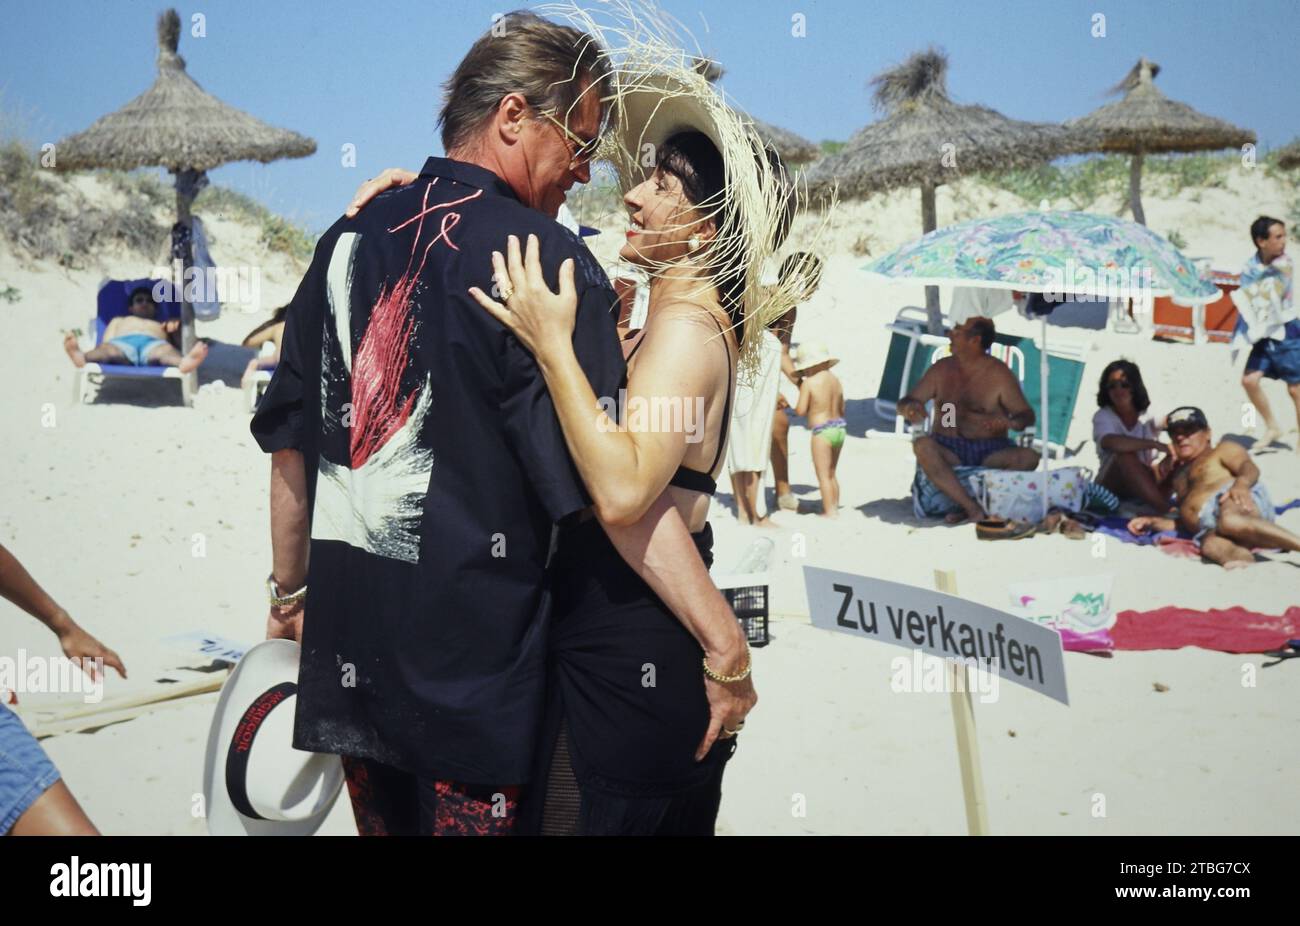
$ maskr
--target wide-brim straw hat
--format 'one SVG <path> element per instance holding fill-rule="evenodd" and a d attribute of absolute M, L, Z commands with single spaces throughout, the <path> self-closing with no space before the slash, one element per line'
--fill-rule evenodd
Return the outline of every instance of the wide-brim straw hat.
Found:
<path fill-rule="evenodd" d="M 208 828 L 211 835 L 313 835 L 324 822 L 345 780 L 340 757 L 297 750 L 292 746 L 300 652 L 299 644 L 288 640 L 267 640 L 251 648 L 241 659 L 222 688 L 209 733 L 204 766 L 204 793 Z"/>
<path fill-rule="evenodd" d="M 738 297 L 741 307 L 740 364 L 743 371 L 755 368 L 764 328 L 797 303 L 795 279 L 780 287 L 762 286 L 763 270 L 785 240 L 799 199 L 778 156 L 765 145 L 750 120 L 732 108 L 698 68 L 699 58 L 687 52 L 663 21 L 618 3 L 601 12 L 612 22 L 596 22 L 587 11 L 555 4 L 542 8 L 563 14 L 576 26 L 598 37 L 613 73 L 614 90 L 609 101 L 615 128 L 608 134 L 598 156 L 614 165 L 623 193 L 641 183 L 655 168 L 659 147 L 672 136 L 682 131 L 698 131 L 707 137 L 721 154 L 725 177 L 723 193 L 727 212 L 734 217 L 708 244 L 701 263 L 711 266 L 740 264 L 745 270 Z M 724 202 L 697 203 L 695 208 L 707 216 L 719 216 Z M 652 277 L 677 264 L 665 263 L 642 268 Z M 701 275 L 701 287 L 712 287 L 713 279 Z"/>
<path fill-rule="evenodd" d="M 838 363 L 839 359 L 832 356 L 827 347 L 819 342 L 803 342 L 795 347 L 793 358 L 796 371 L 802 371 L 819 365 L 823 363 L 828 363 L 828 368 Z"/>

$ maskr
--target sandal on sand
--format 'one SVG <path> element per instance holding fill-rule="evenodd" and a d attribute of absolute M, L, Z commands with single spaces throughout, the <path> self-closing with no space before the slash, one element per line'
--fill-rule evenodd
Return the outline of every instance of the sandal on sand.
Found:
<path fill-rule="evenodd" d="M 996 518 L 991 518 L 977 522 L 976 527 L 977 538 L 981 540 L 1014 540 L 1023 539 L 1034 535 L 1037 531 L 1037 525 L 1030 522 L 1019 521 Z"/>
<path fill-rule="evenodd" d="M 1087 530 L 1078 522 L 1072 519 L 1067 518 L 1061 523 L 1060 532 L 1069 539 L 1076 540 L 1082 540 L 1087 538 Z"/>
<path fill-rule="evenodd" d="M 1037 525 L 1037 533 L 1046 534 L 1062 534 L 1071 539 L 1085 539 L 1087 533 L 1083 525 L 1071 518 L 1062 511 L 1054 509 Z"/>

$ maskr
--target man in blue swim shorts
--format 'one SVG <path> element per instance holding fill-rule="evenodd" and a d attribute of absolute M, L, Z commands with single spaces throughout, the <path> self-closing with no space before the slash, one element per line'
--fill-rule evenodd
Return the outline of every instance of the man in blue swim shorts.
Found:
<path fill-rule="evenodd" d="M 1293 299 L 1293 265 L 1285 250 L 1287 240 L 1285 224 L 1281 220 L 1261 215 L 1251 224 L 1250 233 L 1256 250 L 1241 272 L 1239 290 L 1232 296 L 1240 314 L 1234 341 L 1243 336 L 1253 345 L 1246 363 L 1242 383 L 1247 395 L 1263 420 L 1265 431 L 1255 446 L 1266 447 L 1281 436 L 1281 430 L 1262 388 L 1262 378 L 1276 379 L 1286 383 L 1300 425 L 1300 315 Z"/>
<path fill-rule="evenodd" d="M 965 489 L 954 473 L 955 466 L 980 466 L 998 469 L 1034 471 L 1040 458 L 1032 448 L 1015 446 L 1007 434 L 1011 430 L 1022 430 L 1033 424 L 1036 418 L 1010 368 L 987 353 L 994 341 L 995 329 L 991 318 L 976 316 L 950 330 L 951 355 L 934 362 L 913 389 L 897 403 L 897 412 L 914 425 L 928 421 L 927 402 L 934 402 L 933 421 L 929 433 L 916 436 L 913 446 L 919 467 L 939 490 L 962 508 L 946 517 L 949 523 L 986 518 L 987 514 Z"/>
<path fill-rule="evenodd" d="M 88 362 L 115 365 L 147 366 L 156 365 L 178 367 L 181 373 L 188 373 L 200 366 L 209 351 L 204 341 L 196 341 L 189 353 L 183 355 L 171 339 L 179 332 L 179 321 L 160 322 L 156 319 L 157 306 L 148 287 L 140 287 L 132 292 L 128 305 L 128 314 L 114 318 L 106 326 L 102 342 L 89 351 L 81 352 L 75 333 L 65 334 L 64 347 L 76 367 L 81 368 Z"/>

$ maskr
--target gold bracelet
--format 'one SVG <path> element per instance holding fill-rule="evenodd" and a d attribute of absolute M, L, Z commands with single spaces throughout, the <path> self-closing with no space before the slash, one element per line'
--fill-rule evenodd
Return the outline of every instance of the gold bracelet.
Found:
<path fill-rule="evenodd" d="M 268 596 L 271 605 L 281 608 L 289 607 L 303 601 L 307 592 L 307 585 L 289 595 L 281 595 L 273 574 L 268 576 L 267 581 Z"/>
<path fill-rule="evenodd" d="M 738 674 L 731 676 L 722 675 L 711 668 L 708 663 L 706 656 L 702 661 L 704 674 L 710 679 L 716 682 L 723 683 L 732 683 L 742 681 L 749 677 L 752 669 L 752 661 L 749 653 L 748 646 L 746 646 L 746 659 L 744 667 Z"/>

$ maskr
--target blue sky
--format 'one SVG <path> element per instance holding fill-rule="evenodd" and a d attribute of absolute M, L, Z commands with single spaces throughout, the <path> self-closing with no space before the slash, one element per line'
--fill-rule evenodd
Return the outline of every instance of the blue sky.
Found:
<path fill-rule="evenodd" d="M 1087 112 L 1108 99 L 1102 94 L 1143 54 L 1163 65 L 1158 83 L 1170 97 L 1257 131 L 1262 148 L 1277 147 L 1300 133 L 1300 61 L 1294 52 L 1298 13 L 1294 0 L 1243 0 L 1213 5 L 1169 0 L 886 0 L 663 0 L 661 5 L 689 29 L 702 49 L 728 68 L 722 86 L 753 114 L 815 140 L 842 139 L 873 118 L 866 81 L 872 74 L 933 43 L 949 52 L 949 90 L 958 101 L 983 103 L 1018 118 L 1057 122 Z M 492 15 L 514 7 L 496 0 L 376 0 L 370 3 L 336 0 L 218 0 L 177 8 L 182 18 L 181 52 L 194 79 L 214 95 L 267 121 L 315 137 L 319 150 L 312 158 L 261 165 L 243 162 L 213 170 L 212 180 L 250 194 L 319 232 L 336 218 L 359 182 L 387 165 L 418 167 L 427 155 L 441 153 L 435 126 L 441 84 L 476 37 L 491 26 Z M 0 104 L 31 142 L 57 141 L 146 90 L 155 76 L 154 20 L 162 4 L 140 0 L 5 0 L 0 40 Z M 205 15 L 206 37 L 191 37 L 188 26 L 194 13 Z M 339 151 L 346 143 L 356 145 L 357 165 L 343 168 Z M 793 15 L 805 16 L 806 36 L 792 37 Z M 1105 38 L 1091 35 L 1096 13 L 1105 14 Z"/>

